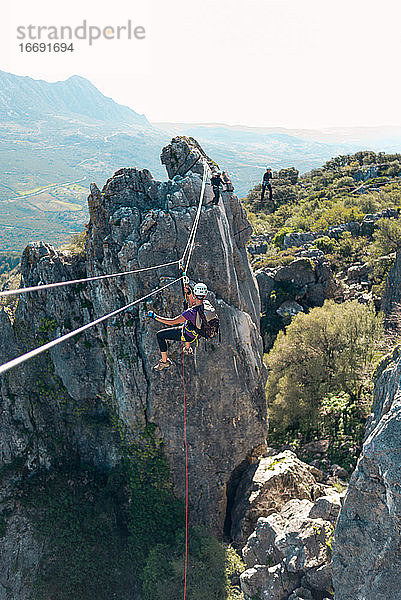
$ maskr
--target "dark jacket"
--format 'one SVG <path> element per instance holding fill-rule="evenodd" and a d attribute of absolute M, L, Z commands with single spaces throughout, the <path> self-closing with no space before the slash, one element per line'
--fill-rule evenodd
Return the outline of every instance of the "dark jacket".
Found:
<path fill-rule="evenodd" d="M 213 175 L 211 178 L 211 183 L 213 187 L 217 187 L 223 184 L 223 182 L 220 176 L 221 175 Z"/>
<path fill-rule="evenodd" d="M 269 184 L 271 179 L 272 179 L 272 175 L 271 171 L 266 171 L 263 176 L 263 183 L 265 184 Z"/>

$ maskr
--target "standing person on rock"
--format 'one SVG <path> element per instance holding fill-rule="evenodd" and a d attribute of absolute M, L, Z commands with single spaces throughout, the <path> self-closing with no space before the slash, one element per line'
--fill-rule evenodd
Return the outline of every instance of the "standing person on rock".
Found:
<path fill-rule="evenodd" d="M 221 176 L 222 180 L 226 187 L 226 191 L 233 191 L 233 188 L 232 183 L 228 174 L 226 171 L 223 171 Z"/>
<path fill-rule="evenodd" d="M 214 195 L 214 196 L 210 204 L 217 205 L 219 201 L 220 197 L 220 194 L 222 190 L 222 186 L 224 182 L 221 176 L 220 172 L 214 172 L 211 178 L 211 183 Z"/>
<path fill-rule="evenodd" d="M 269 200 L 271 203 L 272 199 L 272 187 L 270 181 L 272 178 L 272 172 L 270 168 L 266 166 L 266 170 L 263 176 L 262 183 L 261 193 L 261 197 L 260 201 L 263 202 L 266 189 L 270 190 L 269 191 Z"/>
<path fill-rule="evenodd" d="M 161 358 L 154 367 L 154 370 L 159 371 L 168 368 L 172 365 L 172 361 L 167 357 L 167 344 L 166 340 L 184 341 L 184 353 L 189 355 L 193 354 L 193 350 L 190 344 L 198 339 L 204 317 L 205 304 L 205 298 L 208 292 L 206 284 L 198 283 L 194 286 L 193 293 L 188 288 L 189 294 L 190 307 L 180 315 L 174 318 L 167 318 L 157 315 L 152 311 L 147 312 L 147 316 L 154 319 L 159 322 L 170 326 L 169 328 L 158 331 L 157 335 L 157 339 L 161 353 Z M 171 327 L 175 325 L 181 325 L 177 327 Z"/>

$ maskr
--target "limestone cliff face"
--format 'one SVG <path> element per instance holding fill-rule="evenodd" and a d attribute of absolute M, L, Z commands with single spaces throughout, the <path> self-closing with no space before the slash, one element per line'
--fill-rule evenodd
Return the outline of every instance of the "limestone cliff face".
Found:
<path fill-rule="evenodd" d="M 401 355 L 399 346 L 381 365 L 376 382 L 373 407 L 361 456 L 351 480 L 338 521 L 333 549 L 333 581 L 337 600 L 386 600 L 399 597 L 401 565 L 401 475 L 400 458 L 401 436 L 401 391 L 400 387 L 401 369 Z"/>
<path fill-rule="evenodd" d="M 159 314 L 174 316 L 182 312 L 181 284 L 174 284 L 147 304 L 143 303 L 72 340 L 53 348 L 50 353 L 25 364 L 1 379 L 2 407 L 0 431 L 1 445 L 0 467 L 18 461 L 28 474 L 41 465 L 51 470 L 56 460 L 74 455 L 100 469 L 106 469 L 118 462 L 120 454 L 118 438 L 110 425 L 109 410 L 112 405 L 133 439 L 149 422 L 155 424 L 169 462 L 176 494 L 183 496 L 184 488 L 182 355 L 180 344 L 171 345 L 172 368 L 158 375 L 152 368 L 159 355 L 155 335 L 161 325 L 147 319 L 144 314 L 151 307 Z M 191 519 L 221 534 L 227 506 L 226 489 L 234 470 L 253 459 L 265 442 L 266 412 L 264 392 L 265 372 L 262 360 L 262 343 L 259 333 L 260 300 L 245 248 L 250 231 L 243 209 L 233 192 L 225 192 L 218 206 L 209 205 L 213 191 L 208 183 L 195 247 L 188 274 L 192 280 L 205 282 L 211 291 L 210 299 L 218 311 L 221 324 L 221 342 L 202 342 L 191 359 L 186 360 Z M 183 252 L 193 221 L 200 193 L 203 168 L 199 169 L 203 151 L 193 139 L 176 138 L 163 150 L 162 159 L 172 179 L 166 182 L 155 181 L 149 171 L 126 168 L 115 173 L 101 191 L 93 184 L 88 200 L 90 217 L 84 256 L 62 253 L 43 243 L 27 246 L 22 263 L 23 284 L 28 285 L 109 273 L 145 267 L 178 259 Z M 0 314 L 2 362 L 119 307 L 178 277 L 177 264 L 160 270 L 24 296 L 20 298 L 13 325 L 4 313 Z M 7 572 L 2 571 L 0 579 L 8 582 Z M 20 600 L 27 596 L 19 589 Z"/>
<path fill-rule="evenodd" d="M 397 252 L 394 264 L 390 270 L 388 277 L 387 277 L 385 290 L 383 296 L 381 309 L 385 316 L 385 323 L 388 329 L 396 329 L 400 327 L 400 315 L 401 293 L 401 288 L 400 284 L 401 278 L 401 252 Z"/>

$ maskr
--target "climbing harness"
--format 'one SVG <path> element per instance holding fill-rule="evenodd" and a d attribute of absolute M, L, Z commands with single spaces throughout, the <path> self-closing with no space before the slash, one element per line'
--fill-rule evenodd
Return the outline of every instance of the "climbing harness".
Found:
<path fill-rule="evenodd" d="M 195 330 L 191 330 L 187 328 L 187 324 L 185 323 L 184 323 L 182 328 L 181 341 L 184 342 L 192 344 L 192 343 L 196 342 L 196 347 L 198 347 L 199 343 L 199 334 Z M 185 337 L 185 332 L 189 333 L 189 334 L 194 336 L 194 339 L 188 341 Z"/>

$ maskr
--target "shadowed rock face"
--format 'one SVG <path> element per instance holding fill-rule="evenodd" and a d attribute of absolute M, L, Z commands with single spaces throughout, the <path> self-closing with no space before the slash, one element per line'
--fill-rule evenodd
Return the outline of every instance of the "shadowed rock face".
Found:
<path fill-rule="evenodd" d="M 274 268 L 266 268 L 258 270 L 256 274 L 261 300 L 262 315 L 261 324 L 261 331 L 264 342 L 265 352 L 271 348 L 278 333 L 293 316 L 303 310 L 308 311 L 311 307 L 322 306 L 326 299 L 334 298 L 340 294 L 340 288 L 336 283 L 329 264 L 320 250 L 306 250 L 289 264 Z"/>
<path fill-rule="evenodd" d="M 19 458 L 29 473 L 41 465 L 52 470 L 56 454 L 64 453 L 64 458 L 73 453 L 99 469 L 106 469 L 118 462 L 120 453 L 118 438 L 106 418 L 111 402 L 133 439 L 149 422 L 155 424 L 171 468 L 174 487 L 178 495 L 183 496 L 184 482 L 182 353 L 180 343 L 171 344 L 172 368 L 159 374 L 151 369 L 159 356 L 155 334 L 162 326 L 144 316 L 150 307 L 160 314 L 175 316 L 182 311 L 181 285 L 176 283 L 161 294 L 63 344 L 2 378 L 1 466 Z M 260 300 L 245 248 L 250 231 L 244 211 L 234 193 L 225 192 L 218 206 L 207 205 L 213 194 L 208 183 L 196 242 L 188 273 L 191 280 L 205 282 L 211 291 L 209 298 L 217 310 L 221 324 L 221 341 L 200 342 L 193 359 L 186 359 L 186 373 L 191 519 L 221 534 L 226 510 L 226 485 L 235 468 L 244 462 L 253 460 L 264 443 L 266 430 L 265 377 L 259 328 Z M 175 138 L 162 152 L 163 161 L 174 181 L 156 182 L 149 171 L 126 168 L 115 173 L 101 191 L 93 184 L 88 198 L 90 217 L 84 256 L 62 253 L 43 243 L 32 244 L 25 250 L 22 263 L 23 286 L 145 267 L 178 259 L 182 254 L 193 222 L 200 193 L 203 169 L 199 169 L 204 153 L 192 139 Z M 13 327 L 5 313 L 1 313 L 0 326 L 2 338 L 8 342 L 1 350 L 2 362 L 111 311 L 178 277 L 178 266 L 174 265 L 160 270 L 23 296 L 19 302 Z"/>
<path fill-rule="evenodd" d="M 399 597 L 401 565 L 401 468 L 400 458 L 401 436 L 401 393 L 400 389 L 401 367 L 400 347 L 382 363 L 376 382 L 373 408 L 361 456 L 351 480 L 340 514 L 335 535 L 333 558 L 333 581 L 337 600 L 386 600 Z"/>
<path fill-rule="evenodd" d="M 401 253 L 399 250 L 396 255 L 396 259 L 387 277 L 385 290 L 383 296 L 381 308 L 385 316 L 385 323 L 387 328 L 397 330 L 400 326 L 401 312 L 400 308 L 401 304 L 401 288 L 400 284 L 401 278 Z"/>

